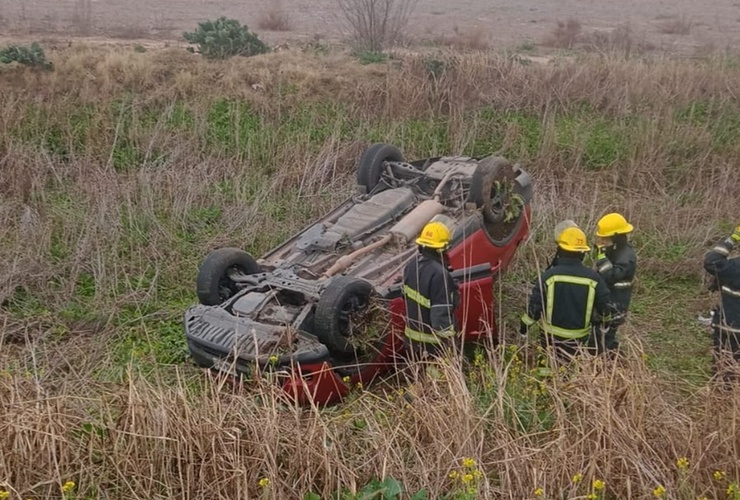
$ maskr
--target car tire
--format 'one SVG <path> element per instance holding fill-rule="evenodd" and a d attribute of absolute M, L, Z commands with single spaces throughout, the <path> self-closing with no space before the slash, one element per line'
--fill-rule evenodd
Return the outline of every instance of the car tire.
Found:
<path fill-rule="evenodd" d="M 245 274 L 255 274 L 261 271 L 260 266 L 250 254 L 238 248 L 221 248 L 210 253 L 204 260 L 199 269 L 197 280 L 197 296 L 201 304 L 211 306 L 219 305 L 235 294 L 238 290 L 236 285 L 228 276 L 229 269 L 235 269 Z"/>
<path fill-rule="evenodd" d="M 397 147 L 379 142 L 368 147 L 364 152 L 359 160 L 357 172 L 357 181 L 358 185 L 364 187 L 368 193 L 380 182 L 381 175 L 384 161 L 393 161 L 400 162 L 405 160 L 402 153 Z"/>
<path fill-rule="evenodd" d="M 512 168 L 511 163 L 503 157 L 496 156 L 482 159 L 479 163 L 471 179 L 471 185 L 467 201 L 474 203 L 477 207 L 481 209 L 484 220 L 489 223 L 497 223 L 503 220 L 504 214 L 494 199 L 496 195 L 494 188 L 494 183 L 501 175 L 504 170 Z"/>
<path fill-rule="evenodd" d="M 327 346 L 332 355 L 343 358 L 348 358 L 355 355 L 355 348 L 349 340 L 349 315 L 367 308 L 369 304 L 369 300 L 374 290 L 372 285 L 367 280 L 345 276 L 337 276 L 331 281 L 322 294 L 316 306 L 314 321 L 315 333 L 321 342 Z"/>

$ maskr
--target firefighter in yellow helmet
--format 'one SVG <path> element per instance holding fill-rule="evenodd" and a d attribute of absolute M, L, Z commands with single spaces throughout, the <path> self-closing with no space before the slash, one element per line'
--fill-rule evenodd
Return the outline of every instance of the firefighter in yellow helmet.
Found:
<path fill-rule="evenodd" d="M 527 311 L 521 318 L 520 333 L 526 339 L 529 328 L 539 321 L 542 332 L 541 344 L 554 349 L 559 358 L 568 359 L 578 351 L 579 347 L 587 347 L 591 338 L 594 322 L 607 322 L 613 310 L 607 285 L 597 272 L 583 264 L 583 258 L 590 250 L 585 233 L 577 227 L 569 226 L 562 230 L 557 239 L 557 262 L 540 276 L 533 287 L 529 299 Z"/>
<path fill-rule="evenodd" d="M 445 252 L 449 245 L 451 237 L 450 230 L 443 217 L 438 216 L 426 225 L 416 240 L 419 250 L 417 258 L 409 263 L 403 271 L 403 291 L 405 299 L 407 321 L 405 329 L 405 335 L 411 356 L 419 358 L 440 354 L 442 350 L 452 347 L 457 331 L 454 313 L 459 303 L 458 289 L 448 269 Z"/>
<path fill-rule="evenodd" d="M 612 297 L 612 302 L 616 306 L 617 314 L 609 329 L 605 331 L 595 339 L 598 350 L 617 350 L 619 345 L 616 333 L 617 327 L 624 322 L 631 302 L 633 281 L 635 277 L 637 265 L 637 259 L 636 254 L 628 239 L 628 235 L 635 229 L 620 213 L 609 213 L 601 218 L 597 224 L 596 236 L 597 244 L 596 269 L 608 286 Z"/>

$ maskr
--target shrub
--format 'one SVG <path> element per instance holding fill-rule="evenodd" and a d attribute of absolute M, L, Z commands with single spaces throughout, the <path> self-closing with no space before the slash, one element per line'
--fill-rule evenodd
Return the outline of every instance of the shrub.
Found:
<path fill-rule="evenodd" d="M 235 55 L 248 56 L 265 53 L 270 49 L 254 33 L 250 32 L 246 25 L 242 26 L 237 20 L 222 17 L 214 21 L 208 21 L 200 23 L 195 31 L 188 33 L 184 33 L 184 37 L 189 43 L 198 45 L 198 51 L 205 57 L 209 59 L 225 59 Z"/>
<path fill-rule="evenodd" d="M 43 48 L 36 42 L 28 46 L 9 45 L 0 51 L 0 62 L 6 64 L 14 62 L 28 66 L 49 70 L 53 69 L 53 65 L 46 58 Z"/>
<path fill-rule="evenodd" d="M 411 14 L 418 0 L 337 0 L 341 17 L 350 32 L 356 49 L 362 51 L 379 52 L 388 47 L 397 43 L 402 39 Z"/>

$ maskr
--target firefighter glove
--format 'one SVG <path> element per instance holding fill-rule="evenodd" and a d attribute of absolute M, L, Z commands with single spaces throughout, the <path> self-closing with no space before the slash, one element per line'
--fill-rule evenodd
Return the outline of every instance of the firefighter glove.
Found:
<path fill-rule="evenodd" d="M 739 226 L 735 228 L 733 233 L 732 233 L 731 238 L 735 244 L 736 243 L 739 241 L 740 241 L 740 226 Z"/>

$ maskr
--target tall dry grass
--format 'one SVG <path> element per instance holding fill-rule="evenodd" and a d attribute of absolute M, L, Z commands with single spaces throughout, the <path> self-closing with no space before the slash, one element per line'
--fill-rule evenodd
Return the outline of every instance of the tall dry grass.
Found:
<path fill-rule="evenodd" d="M 703 247 L 737 215 L 738 153 L 731 116 L 740 87 L 736 63 L 728 59 L 699 62 L 607 56 L 560 59 L 543 66 L 490 53 L 405 56 L 391 64 L 362 66 L 343 54 L 290 51 L 221 63 L 170 50 L 141 53 L 81 46 L 55 53 L 53 74 L 4 68 L 0 90 L 0 303 L 0 486 L 21 498 L 58 498 L 64 481 L 75 480 L 80 494 L 100 498 L 299 498 L 310 490 L 326 497 L 345 488 L 357 491 L 373 477 L 395 477 L 411 492 L 424 488 L 432 499 L 461 488 L 449 476 L 466 456 L 477 460 L 482 476 L 474 494 L 481 498 L 530 498 L 540 486 L 548 498 L 585 496 L 591 480 L 606 480 L 606 498 L 649 498 L 660 483 L 673 498 L 721 497 L 730 480 L 738 480 L 738 394 L 701 386 L 669 383 L 645 364 L 642 327 L 656 329 L 688 311 L 664 312 L 667 303 L 692 304 Z M 549 257 L 551 228 L 559 219 L 572 218 L 589 229 L 606 210 L 622 210 L 636 226 L 642 276 L 681 288 L 663 301 L 659 285 L 645 291 L 641 300 L 663 302 L 658 309 L 638 308 L 624 334 L 630 353 L 621 365 L 586 360 L 568 377 L 545 381 L 534 403 L 530 375 L 504 352 L 495 351 L 462 374 L 458 363 L 444 368 L 446 380 L 415 390 L 412 403 L 378 388 L 334 409 L 294 408 L 267 382 L 235 391 L 185 365 L 173 367 L 159 357 L 177 349 L 181 311 L 193 300 L 191 285 L 199 261 L 211 247 L 240 245 L 260 254 L 351 193 L 354 160 L 369 141 L 397 142 L 412 157 L 473 151 L 488 143 L 523 161 L 537 183 L 531 239 L 520 251 L 514 271 L 527 278 Z M 509 296 L 502 317 L 517 316 L 525 296 Z M 585 477 L 577 492 L 570 478 L 579 471 Z M 690 469 L 677 470 L 675 460 L 686 455 Z M 714 470 L 726 471 L 728 480 L 714 481 Z M 269 489 L 257 486 L 262 477 L 270 478 Z"/>

